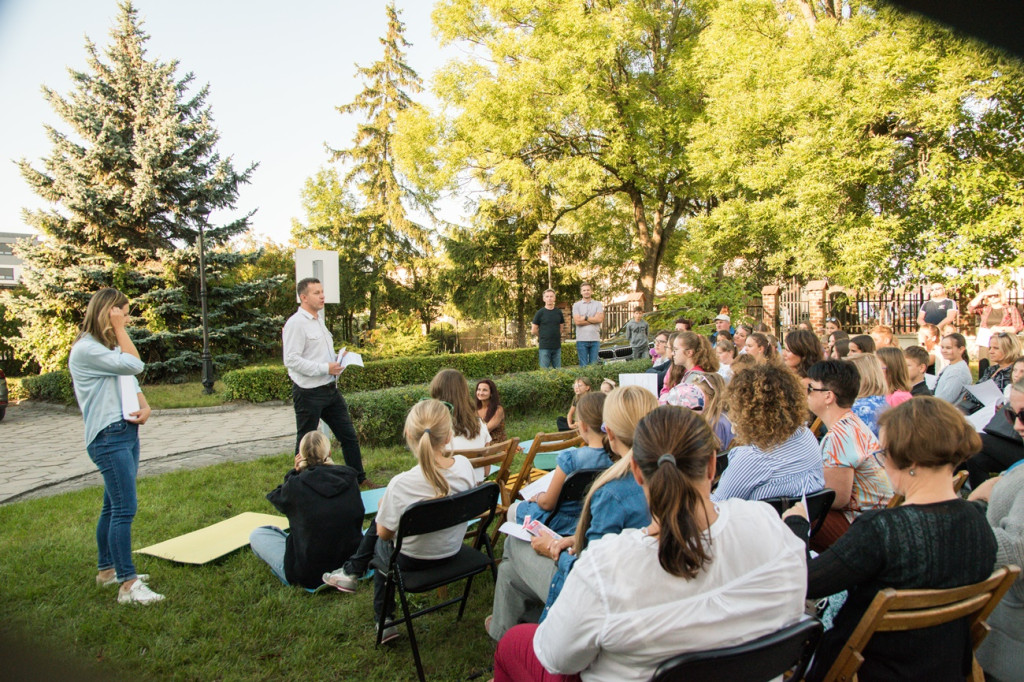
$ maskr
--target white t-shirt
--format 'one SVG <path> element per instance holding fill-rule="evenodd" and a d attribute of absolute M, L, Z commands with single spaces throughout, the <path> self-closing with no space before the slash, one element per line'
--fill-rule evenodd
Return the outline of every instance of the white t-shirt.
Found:
<path fill-rule="evenodd" d="M 458 451 L 484 448 L 491 439 L 489 432 L 486 425 L 483 420 L 479 420 L 480 431 L 477 437 L 472 439 L 459 435 L 454 435 L 448 447 L 448 451 Z M 477 484 L 482 483 L 488 474 L 490 467 L 483 467 L 475 468 L 474 471 Z"/>
<path fill-rule="evenodd" d="M 540 662 L 551 672 L 566 674 L 581 672 L 583 681 L 647 681 L 661 661 L 681 653 L 737 645 L 768 634 L 799 620 L 803 615 L 807 575 L 804 545 L 766 503 L 731 499 L 718 503 L 719 517 L 710 528 L 712 561 L 691 581 L 668 573 L 658 564 L 658 539 L 644 535 L 641 529 L 631 529 L 593 541 L 577 561 L 549 615 L 536 632 L 532 645 Z"/>
<path fill-rule="evenodd" d="M 379 503 L 376 522 L 391 530 L 397 530 L 402 513 L 415 502 L 438 498 L 437 492 L 424 476 L 420 465 L 393 477 Z M 467 524 L 463 524 L 425 535 L 408 537 L 403 542 L 401 553 L 410 557 L 421 559 L 440 559 L 450 557 L 457 553 L 465 535 Z M 456 455 L 451 467 L 440 470 L 450 487 L 449 496 L 475 487 L 476 483 L 470 461 L 461 455 Z"/>

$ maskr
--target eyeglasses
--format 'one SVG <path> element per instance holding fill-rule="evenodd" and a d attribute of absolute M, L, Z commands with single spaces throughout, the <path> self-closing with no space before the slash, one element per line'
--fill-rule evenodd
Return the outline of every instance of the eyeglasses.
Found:
<path fill-rule="evenodd" d="M 807 394 L 808 396 L 815 392 L 830 392 L 832 389 L 824 388 L 816 388 L 808 384 L 807 389 Z"/>
<path fill-rule="evenodd" d="M 1004 415 L 1011 425 L 1015 425 L 1016 421 L 1019 420 L 1024 424 L 1024 410 L 1014 411 L 1010 406 L 1004 406 Z"/>

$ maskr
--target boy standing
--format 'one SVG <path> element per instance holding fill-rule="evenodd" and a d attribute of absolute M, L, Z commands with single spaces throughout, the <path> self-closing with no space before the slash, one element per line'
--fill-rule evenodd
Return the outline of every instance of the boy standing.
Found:
<path fill-rule="evenodd" d="M 632 349 L 632 359 L 639 359 L 647 357 L 648 349 L 649 324 L 642 319 L 643 311 L 638 307 L 633 310 L 633 319 L 626 324 L 625 331 L 627 338 Z"/>

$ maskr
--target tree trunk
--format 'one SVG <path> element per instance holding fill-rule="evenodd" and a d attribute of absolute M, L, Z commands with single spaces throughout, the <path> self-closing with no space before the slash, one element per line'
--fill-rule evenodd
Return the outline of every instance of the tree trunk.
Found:
<path fill-rule="evenodd" d="M 653 311 L 657 278 L 662 260 L 664 256 L 669 238 L 674 231 L 683 212 L 684 201 L 675 197 L 670 203 L 671 212 L 665 216 L 666 201 L 661 203 L 649 223 L 647 217 L 642 194 L 637 189 L 630 189 L 629 193 L 632 203 L 638 239 L 642 251 L 636 288 L 637 292 L 643 294 L 644 312 Z"/>
<path fill-rule="evenodd" d="M 525 309 L 526 301 L 525 286 L 523 274 L 523 262 L 521 258 L 516 260 L 516 281 L 517 285 L 516 302 L 516 348 L 524 348 L 526 345 L 525 322 Z"/>
<path fill-rule="evenodd" d="M 367 323 L 367 331 L 372 330 L 376 328 L 378 290 L 377 287 L 373 287 L 370 292 L 369 311 L 369 317 Z"/>

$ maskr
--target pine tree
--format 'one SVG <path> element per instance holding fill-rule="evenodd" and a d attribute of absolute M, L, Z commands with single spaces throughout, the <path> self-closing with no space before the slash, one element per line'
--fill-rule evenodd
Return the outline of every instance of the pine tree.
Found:
<path fill-rule="evenodd" d="M 232 346 L 258 354 L 275 338 L 280 319 L 259 319 L 255 300 L 278 284 L 282 276 L 241 286 L 219 287 L 217 281 L 231 282 L 230 270 L 259 255 L 240 257 L 217 247 L 246 229 L 253 211 L 218 226 L 207 227 L 210 213 L 234 209 L 240 184 L 248 181 L 256 165 L 239 172 L 214 149 L 220 136 L 213 126 L 206 85 L 190 96 L 193 74 L 176 77 L 177 63 L 147 59 L 142 22 L 130 1 L 122 2 L 104 59 L 94 43 L 86 41 L 88 71 L 70 70 L 74 86 L 67 97 L 44 86 L 44 96 L 71 132 L 46 127 L 53 148 L 40 171 L 22 159 L 20 171 L 33 190 L 52 205 L 47 209 L 24 212 L 25 221 L 47 236 L 44 244 L 19 249 L 26 262 L 25 292 L 9 299 L 7 307 L 21 322 L 22 338 L 15 342 L 19 357 L 35 359 L 46 370 L 62 366 L 89 295 L 100 286 L 117 286 L 133 299 L 148 328 L 137 333 L 140 351 L 150 367 L 150 377 L 196 369 L 199 337 L 197 251 L 200 224 L 206 228 L 213 349 L 222 364 L 238 360 L 215 342 L 220 338 L 231 339 Z"/>
<path fill-rule="evenodd" d="M 367 67 L 357 67 L 357 73 L 365 80 L 365 87 L 351 103 L 336 107 L 341 114 L 364 113 L 367 119 L 358 125 L 351 147 L 338 150 L 328 147 L 333 160 L 348 163 L 350 167 L 343 180 L 344 185 L 354 185 L 360 198 L 359 222 L 368 226 L 363 237 L 363 253 L 369 258 L 371 275 L 369 328 L 374 328 L 383 297 L 395 300 L 388 292 L 395 291 L 428 318 L 432 300 L 429 255 L 431 248 L 426 230 L 409 218 L 404 201 L 426 206 L 425 197 L 406 183 L 396 168 L 394 139 L 398 118 L 403 111 L 415 106 L 409 94 L 422 90 L 421 79 L 407 64 L 404 49 L 410 46 L 404 36 L 405 27 L 393 2 L 387 5 L 387 33 L 379 40 L 385 49 L 382 59 Z"/>

